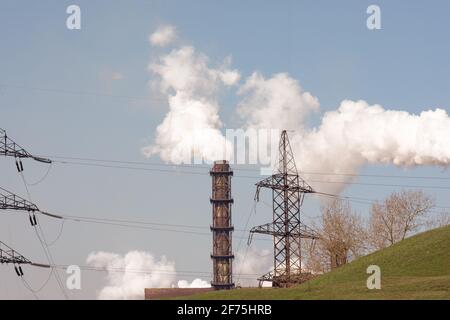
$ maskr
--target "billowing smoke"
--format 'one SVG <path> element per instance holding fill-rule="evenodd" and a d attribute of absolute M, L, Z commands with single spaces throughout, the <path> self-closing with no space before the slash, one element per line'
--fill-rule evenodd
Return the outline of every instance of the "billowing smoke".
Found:
<path fill-rule="evenodd" d="M 317 191 L 338 193 L 353 179 L 348 175 L 335 175 L 345 173 L 356 174 L 365 164 L 393 164 L 404 167 L 426 165 L 448 166 L 450 162 L 450 118 L 444 109 L 428 110 L 416 115 L 403 111 L 386 109 L 379 105 L 370 105 L 364 101 L 343 100 L 337 110 L 325 112 L 317 128 L 309 126 L 311 115 L 319 110 L 319 100 L 310 93 L 303 90 L 298 81 L 283 72 L 266 79 L 259 73 L 253 73 L 236 90 L 241 100 L 235 110 L 242 120 L 243 129 L 284 129 L 293 130 L 289 134 L 297 165 L 303 176 Z M 222 123 L 219 117 L 218 97 L 221 88 L 238 84 L 240 73 L 229 68 L 230 61 L 226 61 L 220 68 L 208 67 L 208 58 L 191 47 L 181 47 L 162 57 L 159 62 L 150 65 L 150 70 L 160 78 L 160 90 L 167 95 L 170 109 L 162 123 L 158 126 L 154 144 L 143 149 L 146 156 L 157 154 L 164 160 L 172 163 L 191 162 L 192 156 L 206 160 L 228 159 L 233 147 L 221 131 Z"/>
<path fill-rule="evenodd" d="M 168 261 L 164 256 L 157 261 L 154 256 L 148 253 L 140 251 L 131 251 L 124 255 L 100 251 L 91 253 L 87 259 L 87 263 L 91 266 L 108 270 L 106 278 L 107 285 L 98 292 L 98 299 L 144 299 L 144 288 L 153 288 L 170 287 L 174 281 L 176 276 L 174 262 Z"/>
<path fill-rule="evenodd" d="M 87 265 L 107 271 L 106 279 L 107 285 L 98 292 L 98 299 L 107 300 L 130 299 L 144 299 L 144 288 L 170 288 L 175 286 L 176 272 L 175 263 L 163 256 L 158 261 L 152 254 L 141 251 L 131 251 L 122 256 L 118 254 L 99 251 L 101 252 L 92 252 L 87 259 Z M 210 286 L 208 282 L 201 279 L 196 279 L 191 282 L 184 280 L 179 280 L 177 286 L 180 288 L 202 288 Z"/>
<path fill-rule="evenodd" d="M 237 91 L 243 98 L 237 109 L 238 114 L 245 120 L 245 125 L 247 128 L 278 129 L 280 128 L 288 130 L 303 130 L 306 119 L 310 112 L 319 110 L 319 102 L 317 98 L 313 96 L 308 92 L 304 92 L 297 81 L 289 76 L 285 73 L 280 73 L 267 80 L 259 73 L 253 73 Z"/>
<path fill-rule="evenodd" d="M 442 109 L 425 111 L 417 115 L 403 111 L 387 110 L 379 105 L 370 105 L 364 101 L 356 101 L 344 100 L 337 110 L 326 112 L 322 118 L 320 126 L 311 129 L 305 124 L 309 114 L 318 108 L 318 101 L 308 93 L 302 92 L 299 85 L 283 86 L 282 83 L 296 83 L 285 74 L 275 76 L 267 80 L 260 77 L 255 81 L 255 74 L 249 78 L 241 91 L 247 94 L 242 105 L 238 111 L 249 127 L 266 128 L 291 129 L 290 138 L 298 169 L 304 172 L 303 176 L 318 190 L 329 192 L 340 192 L 350 180 L 350 176 L 337 176 L 332 174 L 346 173 L 355 174 L 364 164 L 393 164 L 404 167 L 422 165 L 435 165 L 448 166 L 450 162 L 450 119 L 446 111 Z M 267 96 L 272 97 L 283 96 L 297 98 L 290 101 L 286 99 L 268 99 Z M 261 110 L 270 117 L 270 123 L 261 115 Z M 293 102 L 299 110 L 287 105 Z"/>
<path fill-rule="evenodd" d="M 249 248 L 246 250 L 240 250 L 235 254 L 235 258 L 233 265 L 234 280 L 236 283 L 236 285 L 245 286 L 254 286 L 258 285 L 258 281 L 256 279 L 260 276 L 272 270 L 273 270 L 273 254 L 270 250 L 264 249 Z"/>
<path fill-rule="evenodd" d="M 364 101 L 355 101 L 344 100 L 338 110 L 325 113 L 320 127 L 309 130 L 295 137 L 293 141 L 296 152 L 297 160 L 305 171 L 313 172 L 338 173 L 356 173 L 364 164 L 393 164 L 405 167 L 425 165 L 433 165 L 448 166 L 450 162 L 450 119 L 446 111 L 442 109 L 423 111 L 418 116 L 404 111 L 387 110 L 378 105 L 370 105 Z M 318 182 L 311 182 L 319 189 L 338 192 L 343 189 L 344 184 L 326 184 Z M 332 176 L 319 176 L 305 175 L 312 180 L 339 181 L 350 182 L 348 178 Z"/>
<path fill-rule="evenodd" d="M 184 280 L 179 280 L 177 284 L 178 288 L 207 288 L 211 287 L 210 283 L 204 280 L 198 278 L 189 283 L 188 281 Z"/>
<path fill-rule="evenodd" d="M 175 49 L 155 63 L 150 64 L 149 69 L 160 77 L 160 89 L 162 93 L 167 95 L 170 109 L 162 123 L 158 126 L 154 145 L 144 148 L 144 153 L 147 157 L 157 153 L 164 161 L 176 163 L 191 163 L 193 157 L 210 161 L 220 159 L 230 153 L 231 147 L 220 131 L 222 124 L 218 116 L 219 107 L 217 95 L 221 88 L 234 85 L 239 81 L 240 75 L 237 71 L 228 69 L 229 58 L 217 69 L 208 67 L 208 58 L 204 55 L 196 52 L 193 47 L 186 46 L 179 49 Z"/>

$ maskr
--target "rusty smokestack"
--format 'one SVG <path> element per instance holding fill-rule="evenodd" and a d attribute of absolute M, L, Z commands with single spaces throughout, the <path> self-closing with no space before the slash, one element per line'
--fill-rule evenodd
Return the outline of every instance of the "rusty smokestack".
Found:
<path fill-rule="evenodd" d="M 233 201 L 231 194 L 231 178 L 233 173 L 228 162 L 224 160 L 215 161 L 212 170 L 209 172 L 212 177 L 212 196 L 210 200 L 212 205 L 212 221 L 211 230 L 213 234 L 213 252 L 211 255 L 213 262 L 213 279 L 211 285 L 216 289 L 230 289 L 234 288 L 232 276 L 232 262 L 234 258 L 232 247 L 232 231 L 235 229 L 232 225 L 232 218 L 231 209 Z"/>

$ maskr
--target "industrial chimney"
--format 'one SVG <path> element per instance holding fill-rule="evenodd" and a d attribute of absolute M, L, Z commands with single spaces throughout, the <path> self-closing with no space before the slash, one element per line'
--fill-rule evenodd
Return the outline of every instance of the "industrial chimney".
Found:
<path fill-rule="evenodd" d="M 213 262 L 213 279 L 211 283 L 212 287 L 216 289 L 232 289 L 234 285 L 232 277 L 232 262 L 234 258 L 232 250 L 232 232 L 235 228 L 232 226 L 231 211 L 231 206 L 233 202 L 231 195 L 231 178 L 233 174 L 227 161 L 222 160 L 220 161 L 215 161 L 212 170 L 209 172 L 212 177 L 212 196 L 210 200 L 212 205 L 212 214 L 213 216 L 211 230 L 213 234 L 213 252 L 211 255 Z"/>

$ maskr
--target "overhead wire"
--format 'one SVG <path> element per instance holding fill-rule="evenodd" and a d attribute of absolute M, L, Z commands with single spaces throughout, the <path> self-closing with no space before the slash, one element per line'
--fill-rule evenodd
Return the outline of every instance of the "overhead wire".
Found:
<path fill-rule="evenodd" d="M 144 161 L 131 161 L 108 159 L 101 159 L 89 157 L 74 157 L 51 155 L 39 155 L 42 157 L 46 157 L 59 159 L 83 161 L 88 162 L 96 162 L 111 163 L 124 164 L 139 165 L 150 166 L 173 167 L 204 169 L 210 169 L 210 165 L 198 164 L 178 164 L 160 163 Z M 350 173 L 330 172 L 319 172 L 299 171 L 299 174 L 327 176 L 338 176 L 361 177 L 384 178 L 410 179 L 431 180 L 450 180 L 450 177 L 432 176 L 395 175 L 377 174 Z M 259 168 L 245 168 L 235 167 L 233 171 L 261 172 Z"/>
<path fill-rule="evenodd" d="M 30 183 L 24 177 L 25 181 L 28 186 L 34 186 L 38 185 L 44 181 L 48 176 L 50 172 L 52 167 L 52 163 L 49 163 L 47 167 L 47 170 L 45 174 L 39 179 L 36 182 Z"/>
<path fill-rule="evenodd" d="M 27 288 L 34 297 L 36 300 L 40 300 L 36 292 L 31 287 L 26 280 L 22 277 L 20 277 L 21 280 L 25 288 Z"/>
<path fill-rule="evenodd" d="M 176 224 L 167 223 L 153 222 L 140 220 L 120 219 L 105 218 L 97 217 L 78 216 L 70 215 L 63 215 L 62 217 L 67 220 L 80 221 L 103 221 L 117 223 L 141 224 L 144 225 L 152 225 L 168 227 L 180 227 L 184 228 L 203 229 L 209 228 L 209 226 L 201 225 Z M 250 231 L 245 228 L 243 229 L 235 229 L 235 231 L 240 231 L 245 232 Z"/>
<path fill-rule="evenodd" d="M 329 197 L 337 199 L 344 201 L 348 201 L 350 202 L 362 204 L 371 205 L 378 202 L 381 202 L 381 200 L 373 199 L 362 198 L 346 196 L 345 195 L 343 196 L 326 193 L 318 192 L 316 192 L 317 195 L 322 196 Z M 431 210 L 427 210 L 427 212 L 432 213 L 441 213 L 445 211 L 449 211 L 450 207 L 435 205 L 432 207 L 443 209 L 443 210 L 443 211 Z"/>
<path fill-rule="evenodd" d="M 26 285 L 27 285 L 27 289 L 28 289 L 32 292 L 36 294 L 40 292 L 46 287 L 50 280 L 54 271 L 54 270 L 52 267 L 51 270 L 48 275 L 46 280 L 43 283 L 38 289 L 33 289 L 29 283 L 25 280 L 24 276 L 21 277 L 22 280 L 25 281 Z"/>
<path fill-rule="evenodd" d="M 90 271 L 107 272 L 129 273 L 142 274 L 161 274 L 185 276 L 210 276 L 214 273 L 210 271 L 190 270 L 178 270 L 170 271 L 163 269 L 142 269 L 130 268 L 122 267 L 124 268 L 110 267 L 83 266 L 77 266 L 82 270 Z M 52 267 L 60 269 L 67 269 L 68 265 L 56 265 Z M 243 276 L 254 276 L 259 275 L 256 273 L 242 273 Z"/>
<path fill-rule="evenodd" d="M 242 268 L 245 263 L 245 262 L 248 252 L 250 245 L 247 240 L 247 244 L 242 261 L 241 261 L 237 279 L 237 280 L 238 285 L 241 278 L 242 272 Z M 248 215 L 248 216 L 244 229 L 247 229 L 248 225 L 252 215 L 252 213 L 256 214 L 256 210 L 257 202 L 255 198 L 253 205 L 251 209 L 252 209 Z M 241 244 L 242 246 L 243 236 L 238 243 L 238 248 L 237 252 L 240 252 Z"/>
<path fill-rule="evenodd" d="M 38 239 L 43 249 L 45 255 L 49 264 L 50 265 L 54 265 L 55 263 L 48 245 L 47 244 L 43 230 L 40 224 L 39 217 L 36 217 L 37 221 L 37 228 L 35 223 L 33 226 L 33 228 Z M 57 271 L 54 272 L 54 273 L 56 281 L 65 299 L 69 299 L 69 298 L 64 288 L 63 284 Z M 32 198 L 30 192 L 23 174 L 23 170 L 22 172 L 21 170 L 20 175 L 24 184 L 28 197 L 29 201 L 32 202 Z M 52 273 L 52 271 L 49 272 Z"/>
<path fill-rule="evenodd" d="M 107 97 L 125 99 L 132 100 L 155 101 L 166 101 L 165 99 L 159 98 L 144 97 L 125 95 L 117 95 L 101 92 L 74 90 L 47 88 L 19 85 L 14 84 L 0 83 L 0 88 L 7 88 L 25 90 L 46 92 L 75 95 L 95 96 L 98 97 Z"/>
<path fill-rule="evenodd" d="M 51 246 L 52 246 L 59 240 L 62 235 L 65 223 L 66 220 L 64 219 L 63 218 L 60 225 L 60 229 L 55 239 L 46 245 Z"/>
<path fill-rule="evenodd" d="M 78 222 L 98 224 L 108 225 L 121 227 L 141 229 L 152 230 L 156 231 L 169 232 L 188 234 L 196 235 L 211 236 L 211 233 L 207 232 L 203 232 L 184 230 L 173 229 L 169 229 L 154 227 L 146 225 L 139 225 L 139 223 L 130 224 L 114 222 L 105 221 L 99 220 L 72 218 L 65 218 L 63 215 L 63 219 L 70 220 Z M 263 241 L 269 240 L 262 238 L 257 238 L 254 240 Z M 234 238 L 241 238 L 246 239 L 246 237 L 236 236 Z M 244 229 L 239 232 L 246 232 Z M 147 224 L 149 222 L 144 222 Z"/>
<path fill-rule="evenodd" d="M 97 163 L 82 162 L 68 161 L 53 161 L 56 163 L 72 165 L 86 166 L 108 168 L 133 170 L 138 171 L 159 172 L 163 173 L 182 174 L 189 174 L 203 176 L 207 176 L 208 172 L 196 171 L 177 170 L 154 168 L 148 168 L 132 166 L 128 165 L 128 166 L 117 165 Z M 379 187 L 408 188 L 435 189 L 446 190 L 450 190 L 450 186 L 422 185 L 400 184 L 374 183 L 351 181 L 320 180 L 311 179 L 307 180 L 312 183 L 329 184 L 357 185 Z M 235 178 L 244 178 L 257 180 L 261 178 L 261 176 L 241 175 L 234 175 Z M 171 167 L 179 168 L 176 165 Z M 203 167 L 198 167 L 199 169 Z"/>
<path fill-rule="evenodd" d="M 185 167 L 198 169 L 210 168 L 205 166 L 188 165 L 184 166 L 176 165 L 162 164 L 144 163 L 127 161 L 107 160 L 83 158 L 76 158 L 77 160 L 86 161 L 95 161 L 96 163 L 79 162 L 69 161 L 54 161 L 57 163 L 112 168 L 139 170 L 189 174 L 205 175 L 205 172 L 161 169 L 157 168 L 145 168 L 128 166 L 106 165 L 100 162 L 120 163 L 131 165 L 169 166 L 174 168 Z M 190 231 L 158 228 L 150 227 L 147 225 L 155 225 L 175 227 L 200 228 L 205 228 L 200 226 L 194 226 L 170 224 L 160 224 L 140 221 L 94 218 L 74 216 L 65 216 L 63 221 L 68 220 L 91 223 L 106 224 L 117 226 L 148 229 L 162 231 L 176 232 L 206 235 L 210 236 L 210 233 L 206 233 Z M 308 180 L 312 182 L 325 183 L 356 184 L 374 186 L 397 187 L 431 188 L 440 189 L 450 189 L 450 188 L 441 186 L 429 186 L 390 184 L 370 183 L 335 181 Z M 371 177 L 396 178 L 421 179 L 446 180 L 450 179 L 445 177 L 405 176 L 371 175 L 364 175 L 340 174 L 314 173 L 320 175 L 364 176 Z M 377 200 L 345 196 L 316 192 L 317 195 L 330 197 L 367 204 Z M 37 235 L 42 245 L 48 245 L 45 240 L 45 236 L 40 225 L 39 226 L 44 242 L 40 237 L 37 231 Z M 245 178 L 259 179 L 261 176 L 253 176 L 237 175 L 234 177 Z M 28 184 L 21 173 L 30 201 L 31 197 L 27 186 L 33 184 Z M 53 259 L 50 252 L 48 252 L 48 258 L 50 263 L 54 265 Z M 250 213 L 245 226 L 243 232 L 247 232 L 247 226 L 252 213 Z M 57 281 L 65 295 L 66 295 L 58 275 Z M 252 169 L 234 169 L 237 171 L 257 171 Z M 61 236 L 64 223 L 63 222 L 59 233 L 57 239 Z M 41 178 L 38 184 L 49 174 L 50 167 L 42 180 Z M 443 206 L 435 206 L 445 209 L 450 208 Z M 133 225 L 137 223 L 143 224 L 147 226 Z M 45 248 L 43 246 L 45 254 L 47 255 Z M 243 236 L 239 238 L 245 239 Z M 256 205 L 254 209 L 256 212 Z"/>
<path fill-rule="evenodd" d="M 143 97 L 122 96 L 95 92 L 64 90 L 22 86 L 18 85 L 0 84 L 1 87 L 59 93 L 84 95 L 103 96 L 119 98 L 147 100 L 156 100 Z M 325 176 L 369 177 L 380 178 L 414 179 L 431 180 L 450 180 L 450 178 L 444 177 L 420 176 L 377 175 L 371 174 L 332 173 L 321 172 L 301 172 L 301 174 Z M 448 190 L 450 187 L 392 184 L 366 183 L 359 182 L 308 180 L 312 182 L 335 184 L 352 184 L 369 186 L 390 187 L 418 188 L 437 189 Z M 113 168 L 166 172 L 182 174 L 192 174 L 203 175 L 204 173 L 157 169 L 151 168 L 139 168 L 127 166 L 115 166 L 100 164 L 96 164 L 78 163 L 70 161 L 58 161 L 58 163 Z M 130 221 L 123 220 L 114 222 L 100 221 L 95 218 L 91 219 L 72 216 L 66 216 L 62 223 L 60 231 L 55 241 L 61 236 L 65 220 L 69 220 L 93 223 L 106 223 L 131 227 L 133 226 L 124 224 Z M 167 164 L 152 164 L 126 161 L 74 158 L 74 160 L 102 162 L 117 163 L 138 165 L 165 166 Z M 360 203 L 366 203 L 374 200 L 361 199 L 359 200 L 354 197 L 341 196 L 317 192 L 318 195 L 331 197 L 353 201 L 360 201 Z M 51 169 L 50 165 L 44 177 L 29 185 L 23 177 L 25 185 L 33 186 L 42 182 L 48 175 Z M 256 179 L 261 177 L 253 176 L 236 175 L 237 178 L 243 178 Z M 242 169 L 236 168 L 235 171 L 257 171 L 257 169 Z M 44 243 L 47 245 L 43 231 L 39 224 L 39 227 L 44 239 Z M 31 286 L 27 283 L 25 279 L 21 279 L 31 291 Z M 250 213 L 244 228 L 246 230 L 251 215 Z M 155 230 L 180 232 L 182 231 L 157 229 L 153 228 Z M 182 225 L 159 224 L 161 225 L 181 227 Z M 184 166 L 182 167 L 201 168 L 198 166 Z M 167 165 L 173 167 L 180 167 L 180 165 Z M 188 226 L 188 228 L 198 228 L 194 226 Z M 111 271 L 109 270 L 94 270 L 97 271 Z M 47 281 L 50 279 L 53 268 Z M 196 233 L 200 235 L 206 233 Z M 26 192 L 29 194 L 28 187 Z M 444 209 L 449 207 L 440 207 Z M 145 222 L 140 223 L 147 224 Z"/>

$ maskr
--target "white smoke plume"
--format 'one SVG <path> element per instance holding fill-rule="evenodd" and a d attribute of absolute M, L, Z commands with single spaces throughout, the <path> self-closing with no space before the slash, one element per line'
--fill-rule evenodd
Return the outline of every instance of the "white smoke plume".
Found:
<path fill-rule="evenodd" d="M 370 105 L 364 101 L 352 101 L 344 100 L 338 110 L 325 113 L 319 128 L 310 130 L 301 135 L 294 140 L 298 151 L 298 160 L 305 171 L 316 172 L 355 173 L 365 164 L 393 164 L 404 167 L 431 165 L 448 166 L 450 162 L 450 119 L 446 111 L 442 109 L 423 111 L 418 116 L 404 111 L 387 110 L 378 105 Z M 325 180 L 349 182 L 351 180 L 340 177 L 322 176 L 321 180 Z M 332 191 L 339 191 L 343 189 L 344 184 L 338 184 L 333 187 L 329 183 L 327 187 L 323 185 L 321 189 L 327 188 Z"/>
<path fill-rule="evenodd" d="M 288 130 L 296 130 L 303 129 L 306 118 L 310 112 L 319 110 L 319 102 L 317 98 L 313 96 L 308 92 L 304 92 L 300 86 L 297 80 L 290 77 L 285 73 L 280 73 L 267 80 L 259 73 L 253 73 L 238 90 L 238 93 L 243 96 L 243 100 L 239 105 L 237 111 L 240 116 L 246 120 L 246 127 L 254 128 L 252 127 L 267 129 L 275 128 L 276 129 L 280 128 Z"/>
<path fill-rule="evenodd" d="M 175 49 L 155 63 L 150 64 L 149 69 L 160 77 L 160 86 L 161 92 L 167 95 L 170 109 L 162 123 L 157 128 L 155 143 L 143 149 L 144 154 L 149 157 L 154 154 L 158 154 L 164 161 L 176 163 L 192 163 L 192 157 L 209 161 L 223 159 L 225 155 L 230 153 L 231 147 L 220 131 L 222 124 L 218 116 L 219 107 L 217 96 L 218 92 L 222 87 L 235 85 L 240 80 L 240 75 L 237 71 L 228 69 L 229 59 L 217 69 L 208 67 L 208 59 L 205 55 L 196 52 L 193 47 L 186 46 L 179 49 Z"/>
<path fill-rule="evenodd" d="M 270 250 L 264 249 L 249 248 L 246 250 L 240 250 L 235 253 L 235 258 L 233 265 L 234 280 L 236 284 L 244 287 L 249 286 L 257 286 L 259 281 L 255 280 L 260 276 L 272 270 L 273 270 L 273 254 Z"/>
<path fill-rule="evenodd" d="M 144 288 L 168 288 L 175 287 L 176 272 L 175 263 L 170 261 L 163 255 L 158 261 L 152 254 L 141 251 L 131 251 L 122 256 L 118 254 L 114 253 L 99 251 L 101 252 L 92 252 L 87 259 L 87 264 L 90 266 L 103 269 L 107 271 L 106 280 L 108 284 L 98 292 L 98 299 L 105 300 L 127 300 L 131 299 L 136 300 L 144 298 Z M 184 280 L 179 280 L 177 284 L 178 288 L 201 288 L 210 287 L 209 283 L 201 279 L 195 279 L 191 282 Z"/>
<path fill-rule="evenodd" d="M 256 72 L 247 78 L 237 91 L 241 99 L 236 110 L 243 122 L 244 129 L 264 129 L 293 130 L 289 134 L 297 165 L 303 177 L 318 191 L 338 193 L 352 180 L 351 176 L 338 174 L 356 174 L 365 164 L 392 164 L 404 167 L 431 165 L 447 167 L 450 163 L 450 119 L 447 112 L 442 109 L 424 111 L 419 114 L 412 114 L 405 111 L 386 109 L 379 105 L 370 105 L 363 100 L 357 101 L 343 100 L 337 110 L 325 112 L 317 128 L 308 125 L 311 115 L 319 110 L 319 100 L 310 93 L 303 90 L 298 81 L 283 72 L 267 78 Z M 181 47 L 162 57 L 159 62 L 150 65 L 150 70 L 160 77 L 160 89 L 168 98 L 170 109 L 162 123 L 158 126 L 154 144 L 143 149 L 146 156 L 158 154 L 163 160 L 174 163 L 191 162 L 192 153 L 198 158 L 205 160 L 229 159 L 234 148 L 221 132 L 222 123 L 219 117 L 218 94 L 221 88 L 237 84 L 240 78 L 240 72 L 229 69 L 229 61 L 219 68 L 208 67 L 208 58 L 191 47 Z"/>
<path fill-rule="evenodd" d="M 163 25 L 159 27 L 158 27 L 156 31 L 150 35 L 149 39 L 151 44 L 154 46 L 158 46 L 163 47 L 168 45 L 173 42 L 176 38 L 177 36 L 175 27 L 171 25 Z"/>
<path fill-rule="evenodd" d="M 144 299 L 144 288 L 155 288 L 170 287 L 174 281 L 176 276 L 174 263 L 168 260 L 163 256 L 159 261 L 155 259 L 153 255 L 140 251 L 131 251 L 123 256 L 118 254 L 100 251 L 91 253 L 87 259 L 88 265 L 98 268 L 108 269 L 106 279 L 108 284 L 98 292 L 98 299 L 109 299 L 113 300 L 122 299 Z"/>
<path fill-rule="evenodd" d="M 303 176 L 318 190 L 329 192 L 340 192 L 351 179 L 347 176 L 337 176 L 332 174 L 347 173 L 356 174 L 360 168 L 366 164 L 393 164 L 404 167 L 424 165 L 433 165 L 448 166 L 450 162 L 450 119 L 446 111 L 442 109 L 429 110 L 416 115 L 403 111 L 385 109 L 379 105 L 370 105 L 364 101 L 356 101 L 344 100 L 337 110 L 325 112 L 319 127 L 309 128 L 306 124 L 307 116 L 319 107 L 318 100 L 308 93 L 303 92 L 295 80 L 284 74 L 278 74 L 267 80 L 258 75 L 252 75 L 247 81 L 240 91 L 247 95 L 238 109 L 239 114 L 244 118 L 248 127 L 286 129 L 295 130 L 289 134 L 298 169 L 304 172 Z M 321 173 L 321 175 L 314 175 L 309 173 Z"/>
<path fill-rule="evenodd" d="M 204 280 L 197 278 L 198 279 L 194 279 L 193 281 L 189 283 L 188 281 L 184 280 L 179 280 L 177 284 L 178 288 L 207 288 L 211 287 L 211 284 L 208 282 Z"/>

